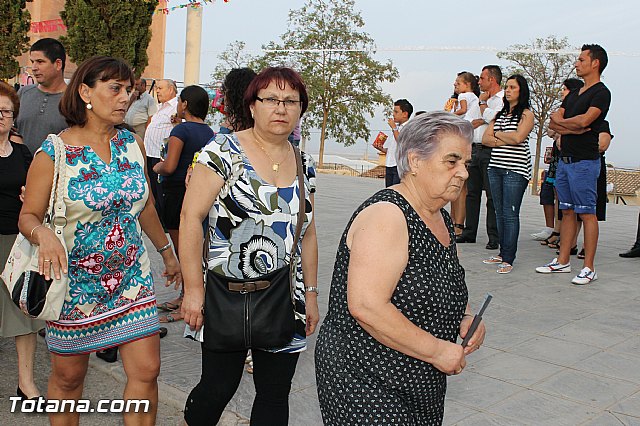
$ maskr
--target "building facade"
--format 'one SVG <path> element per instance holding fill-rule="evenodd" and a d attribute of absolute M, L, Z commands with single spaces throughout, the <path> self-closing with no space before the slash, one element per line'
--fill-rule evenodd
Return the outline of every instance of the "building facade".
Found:
<path fill-rule="evenodd" d="M 58 38 L 66 33 L 66 28 L 60 17 L 60 13 L 64 8 L 65 0 L 35 0 L 26 4 L 31 16 L 31 30 L 29 34 L 31 44 L 42 38 Z M 147 50 L 149 63 L 142 75 L 148 79 L 164 79 L 164 52 L 166 28 L 166 15 L 157 12 L 153 17 L 151 28 L 152 37 Z M 21 71 L 18 82 L 22 85 L 34 83 L 30 73 L 29 57 L 28 52 L 19 57 Z M 68 57 L 65 69 L 65 78 L 69 79 L 77 67 Z"/>

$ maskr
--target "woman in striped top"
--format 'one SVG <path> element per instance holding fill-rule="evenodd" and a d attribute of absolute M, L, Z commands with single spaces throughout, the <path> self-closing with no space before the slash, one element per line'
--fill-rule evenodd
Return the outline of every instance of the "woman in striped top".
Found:
<path fill-rule="evenodd" d="M 511 272 L 516 253 L 520 226 L 519 212 L 525 190 L 531 177 L 531 159 L 528 138 L 534 124 L 533 114 L 530 110 L 530 93 L 526 79 L 520 75 L 511 75 L 507 81 L 505 91 L 505 101 L 503 109 L 498 113 L 485 132 L 482 140 L 482 144 L 493 148 L 488 169 L 488 175 L 495 208 L 500 242 L 500 251 L 498 256 L 493 256 L 483 262 L 487 264 L 498 264 L 498 273 L 505 274 Z"/>

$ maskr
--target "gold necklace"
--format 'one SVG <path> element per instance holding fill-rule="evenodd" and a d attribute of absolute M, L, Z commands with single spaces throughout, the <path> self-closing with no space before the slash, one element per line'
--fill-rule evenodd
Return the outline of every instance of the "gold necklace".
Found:
<path fill-rule="evenodd" d="M 272 170 L 278 174 L 279 170 L 280 164 L 286 160 L 289 154 L 291 147 L 290 148 L 290 144 L 287 140 L 288 149 L 281 161 L 277 162 L 273 160 L 273 159 L 267 151 L 259 140 L 255 137 L 255 134 L 252 129 L 252 132 L 254 139 L 260 148 L 265 154 L 268 157 L 272 164 Z"/>

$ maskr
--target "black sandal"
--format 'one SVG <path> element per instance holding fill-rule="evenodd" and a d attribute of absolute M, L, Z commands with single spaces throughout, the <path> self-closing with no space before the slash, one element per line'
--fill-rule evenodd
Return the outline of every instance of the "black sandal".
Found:
<path fill-rule="evenodd" d="M 454 228 L 460 229 L 462 232 L 464 229 L 464 224 L 454 224 Z M 456 233 L 454 229 L 454 232 L 456 236 L 460 236 L 462 233 L 463 232 L 457 233 Z"/>
<path fill-rule="evenodd" d="M 571 255 L 577 255 L 578 253 L 577 246 L 575 246 L 571 249 L 570 254 Z M 560 248 L 558 243 L 558 251 L 557 249 L 556 254 L 560 255 Z M 551 245 L 548 246 L 551 247 Z M 578 257 L 580 258 L 579 255 Z M 582 258 L 584 258 L 583 256 Z"/>
<path fill-rule="evenodd" d="M 551 235 L 549 237 L 539 243 L 542 245 L 548 245 L 552 243 L 557 243 L 559 240 L 560 233 L 558 232 L 553 231 Z"/>

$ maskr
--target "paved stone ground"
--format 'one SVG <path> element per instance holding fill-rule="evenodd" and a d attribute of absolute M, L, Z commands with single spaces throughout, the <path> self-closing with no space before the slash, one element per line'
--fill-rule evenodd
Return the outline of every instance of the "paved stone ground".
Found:
<path fill-rule="evenodd" d="M 640 260 L 619 258 L 618 253 L 629 248 L 635 237 L 638 208 L 609 204 L 607 222 L 602 223 L 597 265 L 599 280 L 587 287 L 578 287 L 569 283 L 574 274 L 536 275 L 534 268 L 551 260 L 556 254 L 529 238 L 530 233 L 539 231 L 544 221 L 537 197 L 525 196 L 521 213 L 522 220 L 518 256 L 513 273 L 506 275 L 496 275 L 494 267 L 482 264 L 481 260 L 493 253 L 485 249 L 486 235 L 479 235 L 477 244 L 460 244 L 460 257 L 465 268 L 472 306 L 477 309 L 487 291 L 495 297 L 485 316 L 489 333 L 483 348 L 469 357 L 466 371 L 449 380 L 444 425 L 640 425 L 640 294 L 637 275 L 640 271 Z M 321 315 L 326 313 L 331 275 L 338 241 L 353 210 L 365 199 L 383 186 L 382 180 L 319 175 L 316 201 L 320 264 L 318 281 L 322 291 L 319 301 Z M 198 344 L 182 337 L 183 323 L 168 324 L 169 336 L 162 340 L 162 369 L 160 379 L 160 407 L 158 425 L 181 425 L 181 409 L 188 393 L 199 380 L 200 352 Z M 313 351 L 315 340 L 313 336 L 309 341 L 310 350 L 301 356 L 293 383 L 290 401 L 291 425 L 322 425 L 314 382 Z M 116 397 L 122 393 L 123 373 L 120 362 L 109 365 L 93 357 L 86 393 L 89 398 Z M 12 373 L 0 383 L 0 424 L 41 424 L 34 419 L 8 415 L 7 399 L 15 385 L 15 363 L 11 341 L 3 338 L 0 342 L 0 367 Z M 230 403 L 220 425 L 247 425 L 254 393 L 251 376 L 245 373 L 237 393 Z M 40 343 L 38 357 L 42 366 L 37 370 L 38 383 L 44 390 L 48 369 L 44 348 Z M 86 416 L 86 424 L 117 424 L 113 417 Z M 159 301 L 171 300 L 175 294 L 172 290 L 157 286 Z M 160 272 L 160 260 L 154 257 L 152 261 L 155 274 Z M 574 269 L 579 270 L 582 263 L 573 258 Z"/>

